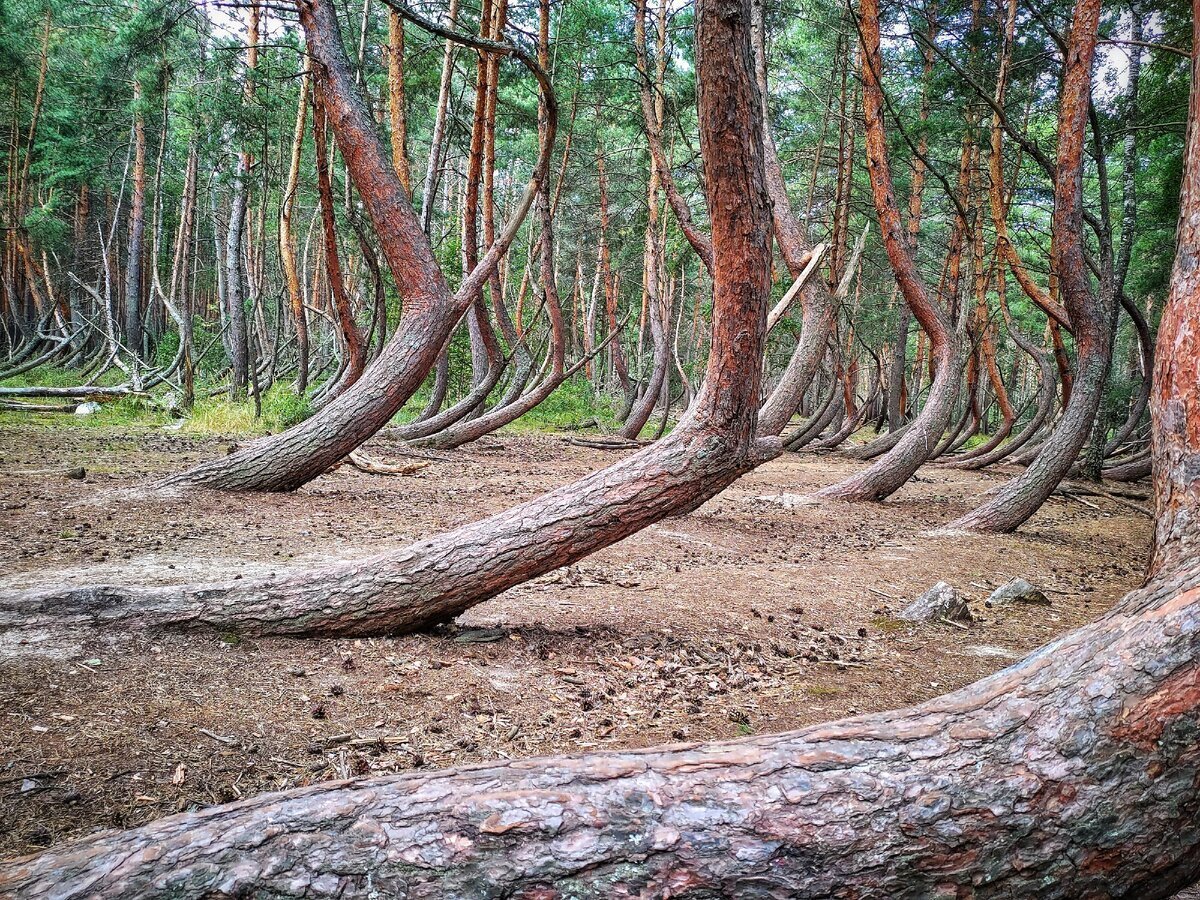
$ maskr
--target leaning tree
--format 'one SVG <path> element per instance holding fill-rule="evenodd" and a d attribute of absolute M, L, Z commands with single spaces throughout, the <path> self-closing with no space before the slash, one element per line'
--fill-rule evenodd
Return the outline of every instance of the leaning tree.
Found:
<path fill-rule="evenodd" d="M 397 3 L 403 13 L 428 29 L 480 50 L 517 56 L 537 79 L 547 114 L 532 177 L 506 225 L 454 293 L 450 291 L 421 222 L 381 140 L 346 55 L 333 3 L 328 0 L 298 0 L 297 5 L 324 111 L 352 181 L 379 238 L 381 247 L 403 299 L 403 310 L 397 328 L 376 359 L 353 385 L 307 420 L 279 434 L 258 441 L 226 457 L 205 462 L 188 471 L 163 480 L 166 487 L 198 486 L 231 490 L 285 491 L 295 489 L 327 471 L 386 425 L 423 382 L 460 319 L 476 302 L 514 239 L 547 173 L 556 130 L 556 108 L 548 75 L 530 56 L 512 45 L 459 35 L 425 22 Z"/>
<path fill-rule="evenodd" d="M 254 580 L 158 587 L 114 586 L 60 587 L 0 596 L 0 628 L 30 628 L 49 622 L 112 623 L 160 627 L 203 628 L 259 634 L 378 634 L 417 629 L 449 618 L 524 581 L 573 562 L 666 517 L 693 510 L 749 470 L 780 453 L 779 439 L 756 436 L 757 411 L 770 284 L 770 201 L 764 184 L 760 100 L 749 61 L 742 59 L 740 44 L 707 51 L 699 103 L 714 260 L 712 345 L 702 392 L 671 435 L 614 465 L 500 514 L 374 557 Z M 324 9 L 329 0 L 304 0 L 311 44 L 338 40 L 332 16 L 312 21 L 312 7 Z M 369 371 L 343 398 L 372 376 Z M 317 83 L 326 76 L 315 67 Z"/>
<path fill-rule="evenodd" d="M 1200 875 L 1200 354 L 1200 92 L 1193 91 L 1177 260 L 1159 334 L 1152 408 L 1157 528 L 1149 579 L 1105 616 L 969 687 L 907 710 L 863 716 L 791 733 L 710 744 L 476 765 L 443 771 L 323 784 L 172 817 L 9 862 L 0 871 L 0 894 L 25 897 L 339 896 L 585 898 L 650 896 L 1167 898 Z M 751 107 L 747 0 L 699 0 L 697 24 L 702 132 L 708 153 L 743 142 L 735 162 L 716 155 L 711 187 L 716 273 L 740 250 L 764 271 L 743 268 L 732 283 L 718 274 L 722 349 L 740 341 L 760 350 L 765 296 L 764 201 L 723 191 L 731 169 L 748 169 L 742 187 L 761 186 L 761 157 L 744 120 Z M 716 353 L 709 374 L 753 381 L 755 369 Z M 752 421 L 752 396 L 737 399 Z M 1200 0 L 1193 1 L 1200 36 Z"/>

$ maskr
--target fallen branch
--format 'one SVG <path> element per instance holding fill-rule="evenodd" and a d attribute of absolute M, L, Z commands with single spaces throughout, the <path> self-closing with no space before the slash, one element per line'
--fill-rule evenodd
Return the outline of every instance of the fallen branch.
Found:
<path fill-rule="evenodd" d="M 356 450 L 349 454 L 345 462 L 354 468 L 369 474 L 388 476 L 402 476 L 411 475 L 429 466 L 431 461 L 420 461 L 397 463 L 388 463 L 365 454 Z"/>

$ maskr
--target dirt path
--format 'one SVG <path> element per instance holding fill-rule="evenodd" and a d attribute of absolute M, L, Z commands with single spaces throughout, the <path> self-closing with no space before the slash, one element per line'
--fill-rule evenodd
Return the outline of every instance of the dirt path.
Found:
<path fill-rule="evenodd" d="M 951 537 L 931 535 L 1004 477 L 929 468 L 885 505 L 809 504 L 802 495 L 852 472 L 858 464 L 838 458 L 789 454 L 745 478 L 694 514 L 657 525 L 579 564 L 508 592 L 436 634 L 369 640 L 223 640 L 213 636 L 99 634 L 81 643 L 0 646 L 0 856 L 30 851 L 100 828 L 130 826 L 173 812 L 318 780 L 494 758 L 688 741 L 787 729 L 852 713 L 901 706 L 964 685 L 1100 613 L 1139 580 L 1150 536 L 1149 519 L 1104 499 L 1055 499 L 1015 537 Z M 36 584 L 49 576 L 78 582 L 208 580 L 369 553 L 494 512 L 614 460 L 614 453 L 571 446 L 552 436 L 502 436 L 448 455 L 412 478 L 369 476 L 344 467 L 291 497 L 197 494 L 171 499 L 125 491 L 151 472 L 176 470 L 228 443 L 155 432 L 25 428 L 0 430 L 0 588 Z M 898 624 L 891 614 L 939 579 L 971 597 L 979 619 L 969 628 Z M 1053 606 L 989 610 L 981 603 L 991 588 L 1016 575 L 1046 590 Z M 87 481 L 17 472 L 86 466 Z M 388 443 L 371 451 L 391 459 Z"/>

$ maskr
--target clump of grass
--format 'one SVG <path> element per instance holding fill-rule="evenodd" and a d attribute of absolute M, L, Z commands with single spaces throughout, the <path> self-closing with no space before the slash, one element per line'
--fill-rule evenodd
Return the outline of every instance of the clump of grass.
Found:
<path fill-rule="evenodd" d="M 234 436 L 257 435 L 282 431 L 306 419 L 312 412 L 308 398 L 298 396 L 286 385 L 274 385 L 262 396 L 261 415 L 257 415 L 253 399 L 232 401 L 226 397 L 214 397 L 198 398 L 183 427 L 188 433 Z"/>
<path fill-rule="evenodd" d="M 17 410 L 0 410 L 0 426 L 34 427 L 89 428 L 150 428 L 159 427 L 170 421 L 170 415 L 141 398 L 133 397 L 122 397 L 101 403 L 99 411 L 85 416 L 74 415 L 71 410 L 74 405 L 67 401 L 62 401 L 65 411 L 56 413 L 32 412 Z M 56 406 L 60 401 L 55 399 L 44 401 Z M 39 397 L 36 402 L 44 402 Z"/>
<path fill-rule="evenodd" d="M 562 384 L 544 401 L 509 427 L 517 431 L 554 431 L 568 429 L 575 430 L 596 422 L 614 430 L 618 425 L 615 419 L 615 411 L 607 398 L 597 396 L 585 376 L 580 372 Z"/>
<path fill-rule="evenodd" d="M 198 398 L 189 414 L 185 417 L 182 430 L 194 434 L 232 436 L 265 433 L 267 429 L 263 423 L 255 418 L 255 410 L 252 401 L 231 401 L 226 398 Z"/>

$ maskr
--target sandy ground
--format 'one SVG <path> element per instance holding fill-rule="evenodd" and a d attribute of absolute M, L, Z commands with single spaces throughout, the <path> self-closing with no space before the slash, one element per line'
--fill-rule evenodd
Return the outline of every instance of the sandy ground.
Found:
<path fill-rule="evenodd" d="M 1150 536 L 1149 518 L 1104 498 L 1055 498 L 1015 536 L 941 537 L 935 531 L 1009 476 L 928 468 L 886 504 L 812 503 L 804 495 L 861 467 L 841 457 L 790 454 L 752 473 L 693 514 L 658 524 L 601 553 L 506 593 L 434 633 L 367 640 L 240 640 L 232 635 L 91 633 L 30 642 L 10 632 L 0 643 L 0 856 L 32 851 L 103 828 L 133 826 L 166 814 L 325 779 L 510 757 L 772 732 L 850 714 L 907 705 L 969 683 L 1102 612 L 1140 580 Z M 553 435 L 502 435 L 443 456 L 413 477 L 382 477 L 341 468 L 291 496 L 242 496 L 197 492 L 170 498 L 132 489 L 152 476 L 225 451 L 228 441 L 192 439 L 169 431 L 28 428 L 0 430 L 0 590 L 62 580 L 77 583 L 209 581 L 340 559 L 349 561 L 484 516 L 613 461 L 617 452 L 576 447 Z M 899 623 L 893 613 L 940 579 L 970 597 L 977 619 L 969 628 Z M 1053 605 L 986 609 L 982 601 L 994 587 L 1019 575 L 1045 590 Z M 44 472 L 83 465 L 84 482 Z M 393 460 L 395 447 L 380 441 L 371 452 Z"/>

